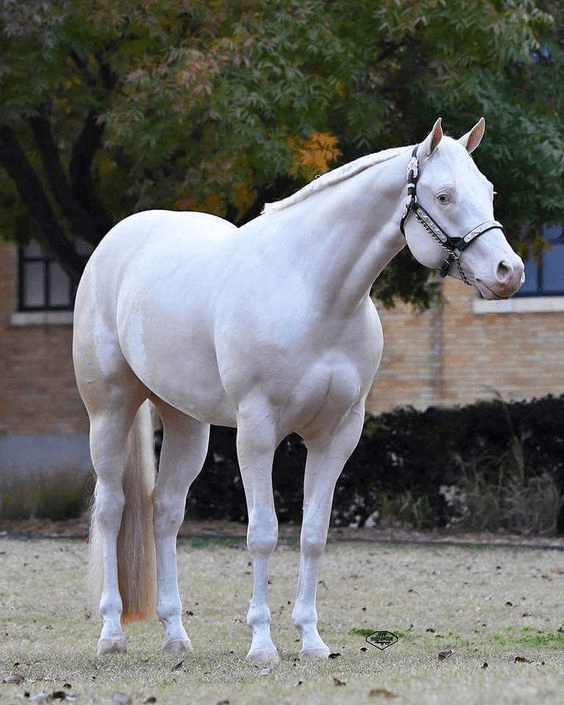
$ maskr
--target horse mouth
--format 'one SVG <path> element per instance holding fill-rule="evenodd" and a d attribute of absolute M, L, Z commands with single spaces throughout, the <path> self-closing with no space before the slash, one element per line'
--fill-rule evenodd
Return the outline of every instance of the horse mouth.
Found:
<path fill-rule="evenodd" d="M 475 282 L 477 288 L 480 294 L 484 299 L 489 300 L 505 300 L 510 298 L 514 292 L 514 289 L 508 290 L 504 290 L 502 289 L 499 293 L 490 288 L 486 283 L 479 279 L 476 279 Z"/>

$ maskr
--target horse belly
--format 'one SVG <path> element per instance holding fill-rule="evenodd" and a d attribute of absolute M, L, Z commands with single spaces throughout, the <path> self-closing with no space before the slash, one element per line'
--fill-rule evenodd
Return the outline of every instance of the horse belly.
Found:
<path fill-rule="evenodd" d="M 230 405 L 219 376 L 214 349 L 209 342 L 209 334 L 205 326 L 186 308 L 182 309 L 183 316 L 173 315 L 163 307 L 148 306 L 142 311 L 129 312 L 127 324 L 120 326 L 120 346 L 130 367 L 151 393 L 179 410 L 204 422 L 222 425 L 235 425 L 235 412 Z"/>

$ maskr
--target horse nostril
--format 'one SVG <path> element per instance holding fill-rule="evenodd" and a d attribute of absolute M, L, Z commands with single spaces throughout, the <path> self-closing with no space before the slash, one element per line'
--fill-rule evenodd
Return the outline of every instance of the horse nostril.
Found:
<path fill-rule="evenodd" d="M 497 270 L 497 278 L 499 283 L 506 284 L 521 283 L 523 276 L 523 267 L 521 263 L 512 265 L 502 260 L 498 265 Z"/>
<path fill-rule="evenodd" d="M 511 270 L 505 262 L 501 261 L 498 266 L 497 271 L 497 277 L 500 282 L 505 282 L 509 278 Z"/>

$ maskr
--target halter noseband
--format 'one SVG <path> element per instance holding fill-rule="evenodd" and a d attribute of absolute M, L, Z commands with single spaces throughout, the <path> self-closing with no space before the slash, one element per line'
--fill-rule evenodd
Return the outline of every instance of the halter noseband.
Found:
<path fill-rule="evenodd" d="M 485 221 L 471 230 L 464 237 L 453 237 L 447 234 L 418 201 L 416 190 L 419 177 L 419 161 L 417 157 L 418 144 L 413 150 L 411 158 L 408 164 L 407 183 L 407 199 L 406 208 L 400 222 L 401 233 L 405 238 L 405 223 L 412 212 L 420 223 L 448 254 L 439 269 L 442 278 L 447 276 L 453 263 L 456 262 L 460 276 L 465 283 L 471 285 L 460 264 L 460 255 L 472 242 L 487 231 L 497 228 L 503 230 L 502 225 L 497 221 Z"/>

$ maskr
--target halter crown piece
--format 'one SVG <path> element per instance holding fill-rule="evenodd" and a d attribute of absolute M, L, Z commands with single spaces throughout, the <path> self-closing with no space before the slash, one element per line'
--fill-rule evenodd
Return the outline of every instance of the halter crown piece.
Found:
<path fill-rule="evenodd" d="M 497 228 L 503 230 L 502 224 L 497 221 L 486 221 L 476 226 L 462 237 L 455 237 L 448 235 L 419 202 L 417 196 L 417 184 L 420 172 L 419 163 L 417 155 L 418 144 L 413 150 L 408 166 L 407 179 L 407 199 L 406 208 L 400 222 L 401 233 L 405 238 L 405 224 L 410 214 L 413 214 L 420 223 L 448 254 L 439 269 L 442 278 L 447 276 L 453 263 L 455 262 L 462 280 L 467 284 L 471 285 L 462 268 L 460 261 L 461 253 L 475 240 L 481 235 L 490 230 Z"/>

